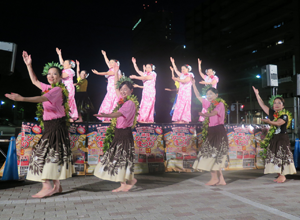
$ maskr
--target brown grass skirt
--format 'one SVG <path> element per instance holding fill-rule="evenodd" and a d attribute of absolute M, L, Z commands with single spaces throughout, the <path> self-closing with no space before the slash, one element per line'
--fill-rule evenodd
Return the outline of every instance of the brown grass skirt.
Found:
<path fill-rule="evenodd" d="M 52 180 L 56 180 L 65 179 L 71 177 L 73 172 L 73 160 L 70 147 L 69 133 L 65 122 L 66 118 L 64 117 L 62 118 L 44 121 L 44 129 L 42 137 L 39 141 L 33 148 L 32 156 L 31 156 L 27 175 L 27 179 L 30 180 L 43 182 L 48 179 Z"/>
<path fill-rule="evenodd" d="M 134 177 L 134 162 L 133 164 L 135 154 L 134 143 L 132 132 L 131 128 L 129 127 L 125 129 L 121 129 L 115 128 L 115 135 L 111 145 L 108 151 L 104 154 L 103 159 L 99 162 L 94 171 L 94 175 L 101 179 L 113 181 L 118 182 L 124 182 L 127 180 L 132 180 Z"/>
<path fill-rule="evenodd" d="M 198 156 L 194 163 L 193 168 L 193 169 L 198 170 L 215 171 L 225 167 L 225 163 L 227 158 L 228 150 L 228 142 L 227 133 L 224 127 L 224 125 L 216 125 L 218 126 L 208 127 L 208 134 L 206 140 L 202 145 L 199 150 Z"/>
<path fill-rule="evenodd" d="M 295 165 L 294 167 L 293 155 L 290 149 L 290 143 L 289 139 L 288 134 L 275 134 L 271 140 L 267 149 L 267 155 L 265 161 L 265 168 L 264 172 L 265 174 L 270 173 L 279 173 L 283 175 L 291 174 L 295 174 L 296 172 Z"/>

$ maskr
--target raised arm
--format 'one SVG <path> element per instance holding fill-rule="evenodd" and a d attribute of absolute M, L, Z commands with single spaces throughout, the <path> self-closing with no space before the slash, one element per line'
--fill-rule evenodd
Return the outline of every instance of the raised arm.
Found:
<path fill-rule="evenodd" d="M 176 73 L 180 78 L 181 74 L 181 73 L 177 68 L 175 64 L 175 60 L 171 57 L 170 56 L 170 60 L 174 69 Z"/>
<path fill-rule="evenodd" d="M 109 60 L 106 54 L 106 51 L 102 50 L 101 51 L 102 53 L 105 61 L 109 69 Z"/>
<path fill-rule="evenodd" d="M 76 68 L 77 78 L 80 78 L 80 64 L 78 60 L 76 60 L 77 70 Z"/>
<path fill-rule="evenodd" d="M 200 76 L 203 78 L 204 81 L 206 77 L 205 74 L 203 74 L 201 66 L 202 60 L 201 61 L 198 57 L 198 67 Z"/>
<path fill-rule="evenodd" d="M 132 79 L 143 80 L 151 80 L 154 78 L 150 75 L 146 76 L 141 76 L 132 75 L 128 76 Z"/>
<path fill-rule="evenodd" d="M 195 93 L 196 98 L 202 103 L 202 98 L 195 84 L 195 80 L 193 79 L 192 83 L 193 87 L 194 95 Z"/>
<path fill-rule="evenodd" d="M 254 86 L 252 86 L 258 102 L 260 106 L 267 115 L 269 115 L 269 107 L 265 105 L 259 94 L 258 88 L 257 90 Z"/>
<path fill-rule="evenodd" d="M 29 54 L 25 51 L 23 51 L 23 54 L 22 54 L 25 65 L 26 64 L 29 75 L 32 83 L 37 87 L 42 90 L 40 82 L 37 78 L 33 70 L 32 66 L 32 62 L 31 55 L 27 55 Z"/>
<path fill-rule="evenodd" d="M 61 49 L 57 48 L 56 47 L 56 51 L 59 57 L 59 61 L 62 66 L 64 63 L 64 61 L 62 57 Z"/>
<path fill-rule="evenodd" d="M 135 71 L 141 76 L 143 76 L 144 75 L 142 71 L 140 71 L 136 63 L 136 59 L 133 57 L 132 56 L 132 61 Z M 144 67 L 143 69 L 145 69 Z"/>

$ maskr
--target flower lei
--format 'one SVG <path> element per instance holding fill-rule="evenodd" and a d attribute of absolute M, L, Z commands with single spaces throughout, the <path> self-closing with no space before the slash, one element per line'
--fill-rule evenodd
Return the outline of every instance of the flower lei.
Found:
<path fill-rule="evenodd" d="M 117 120 L 117 118 L 112 118 L 110 126 L 107 128 L 105 137 L 103 145 L 103 152 L 105 152 L 109 149 L 113 139 L 115 135 L 115 131 Z M 134 95 L 130 95 L 132 96 L 127 96 L 126 98 L 122 98 L 119 100 L 117 105 L 113 111 L 113 113 L 117 112 L 123 105 L 125 102 L 130 100 L 134 102 L 136 110 L 135 112 L 135 116 L 132 128 L 134 128 L 137 122 L 137 119 L 139 107 L 139 102 L 137 101 L 137 97 Z"/>
<path fill-rule="evenodd" d="M 260 143 L 260 148 L 261 148 L 264 150 L 259 153 L 262 158 L 265 159 L 266 157 L 267 152 L 267 148 L 269 145 L 270 140 L 272 139 L 274 135 L 277 128 L 277 126 L 273 125 L 271 125 L 269 130 L 265 138 Z M 292 118 L 292 114 L 288 111 L 284 109 L 282 110 L 273 114 L 274 118 L 273 122 L 275 122 L 283 115 L 287 115 L 288 117 L 287 127 L 285 128 L 289 128 L 291 124 Z M 274 102 L 274 99 L 273 100 Z"/>
<path fill-rule="evenodd" d="M 60 82 L 61 83 L 51 84 L 52 88 L 49 88 L 49 89 L 42 92 L 42 96 L 43 95 L 47 93 L 53 88 L 58 86 L 59 87 L 62 89 L 63 99 L 63 105 L 65 110 L 66 124 L 68 128 L 70 125 L 70 116 L 69 114 L 70 110 L 68 100 L 69 93 L 64 84 Z M 43 115 L 44 111 L 42 103 L 38 103 L 37 105 L 37 109 L 36 114 L 39 122 L 42 129 L 44 129 Z"/>
<path fill-rule="evenodd" d="M 224 105 L 225 109 L 225 113 L 227 112 L 228 106 L 226 102 L 221 98 L 216 98 L 216 99 L 212 101 L 208 109 L 207 110 L 208 114 L 209 112 L 210 114 L 221 101 Z M 203 124 L 202 135 L 202 139 L 204 143 L 207 137 L 208 131 L 209 120 L 209 117 L 205 117 L 205 119 Z M 226 120 L 226 116 L 224 121 L 225 122 Z"/>

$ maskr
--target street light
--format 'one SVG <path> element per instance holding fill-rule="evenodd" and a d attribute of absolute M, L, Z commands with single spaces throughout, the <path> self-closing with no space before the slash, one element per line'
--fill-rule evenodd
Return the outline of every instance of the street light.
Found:
<path fill-rule="evenodd" d="M 15 105 L 12 105 L 12 108 L 15 108 Z"/>
<path fill-rule="evenodd" d="M 4 104 L 6 103 L 3 101 L 0 102 L 2 106 Z"/>
<path fill-rule="evenodd" d="M 257 73 L 256 78 L 260 79 L 261 77 L 262 76 L 258 74 Z"/>

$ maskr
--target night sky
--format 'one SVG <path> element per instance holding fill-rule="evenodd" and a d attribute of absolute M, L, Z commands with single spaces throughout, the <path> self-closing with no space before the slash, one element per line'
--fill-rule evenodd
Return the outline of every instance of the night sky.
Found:
<path fill-rule="evenodd" d="M 32 96 L 39 95 L 39 90 L 30 82 L 25 64 L 23 62 L 21 54 L 24 49 L 32 56 L 34 70 L 40 81 L 46 82 L 46 78 L 41 75 L 44 63 L 54 61 L 58 62 L 58 57 L 55 50 L 56 46 L 62 50 L 63 59 L 79 60 L 81 69 L 85 69 L 91 73 L 88 79 L 89 83 L 88 92 L 94 104 L 97 111 L 106 93 L 106 81 L 104 77 L 95 75 L 89 70 L 94 69 L 101 71 L 108 71 L 100 50 L 106 50 L 109 59 L 118 59 L 121 63 L 120 69 L 128 76 L 136 73 L 133 68 L 131 60 L 132 55 L 132 28 L 144 11 L 143 4 L 149 5 L 148 10 L 161 10 L 172 11 L 174 15 L 173 27 L 175 28 L 176 43 L 181 44 L 185 44 L 184 31 L 184 22 L 185 14 L 201 2 L 194 0 L 183 1 L 177 0 L 167 0 L 157 1 L 156 6 L 154 1 L 145 1 L 141 0 L 133 1 L 87 1 L 41 1 L 37 2 L 17 1 L 3 2 L 6 13 L 1 13 L 0 18 L 1 25 L 0 32 L 0 41 L 11 42 L 16 43 L 18 47 L 15 72 L 13 76 L 7 77 L 1 76 L 1 90 L 0 98 L 3 98 L 4 92 L 17 92 L 25 96 Z M 18 106 L 24 106 L 26 119 L 31 120 L 34 116 L 35 104 L 18 103 Z M 169 87 L 172 83 L 169 78 L 165 82 L 157 82 L 157 87 Z M 155 120 L 158 122 L 171 122 L 171 117 L 166 118 L 162 115 Z M 168 108 L 163 110 L 168 114 L 171 103 L 169 103 Z M 171 64 L 168 59 L 166 61 L 166 69 Z M 136 58 L 141 69 L 143 63 L 139 63 L 139 57 Z M 140 98 L 141 90 L 135 92 Z M 157 88 L 157 91 L 163 91 L 163 88 Z M 6 112 L 2 110 L 1 117 Z M 196 58 L 192 61 L 196 64 Z M 6 91 L 6 89 L 12 90 L 14 91 Z M 161 103 L 156 103 L 157 107 Z M 148 61 L 151 62 L 151 56 Z"/>

